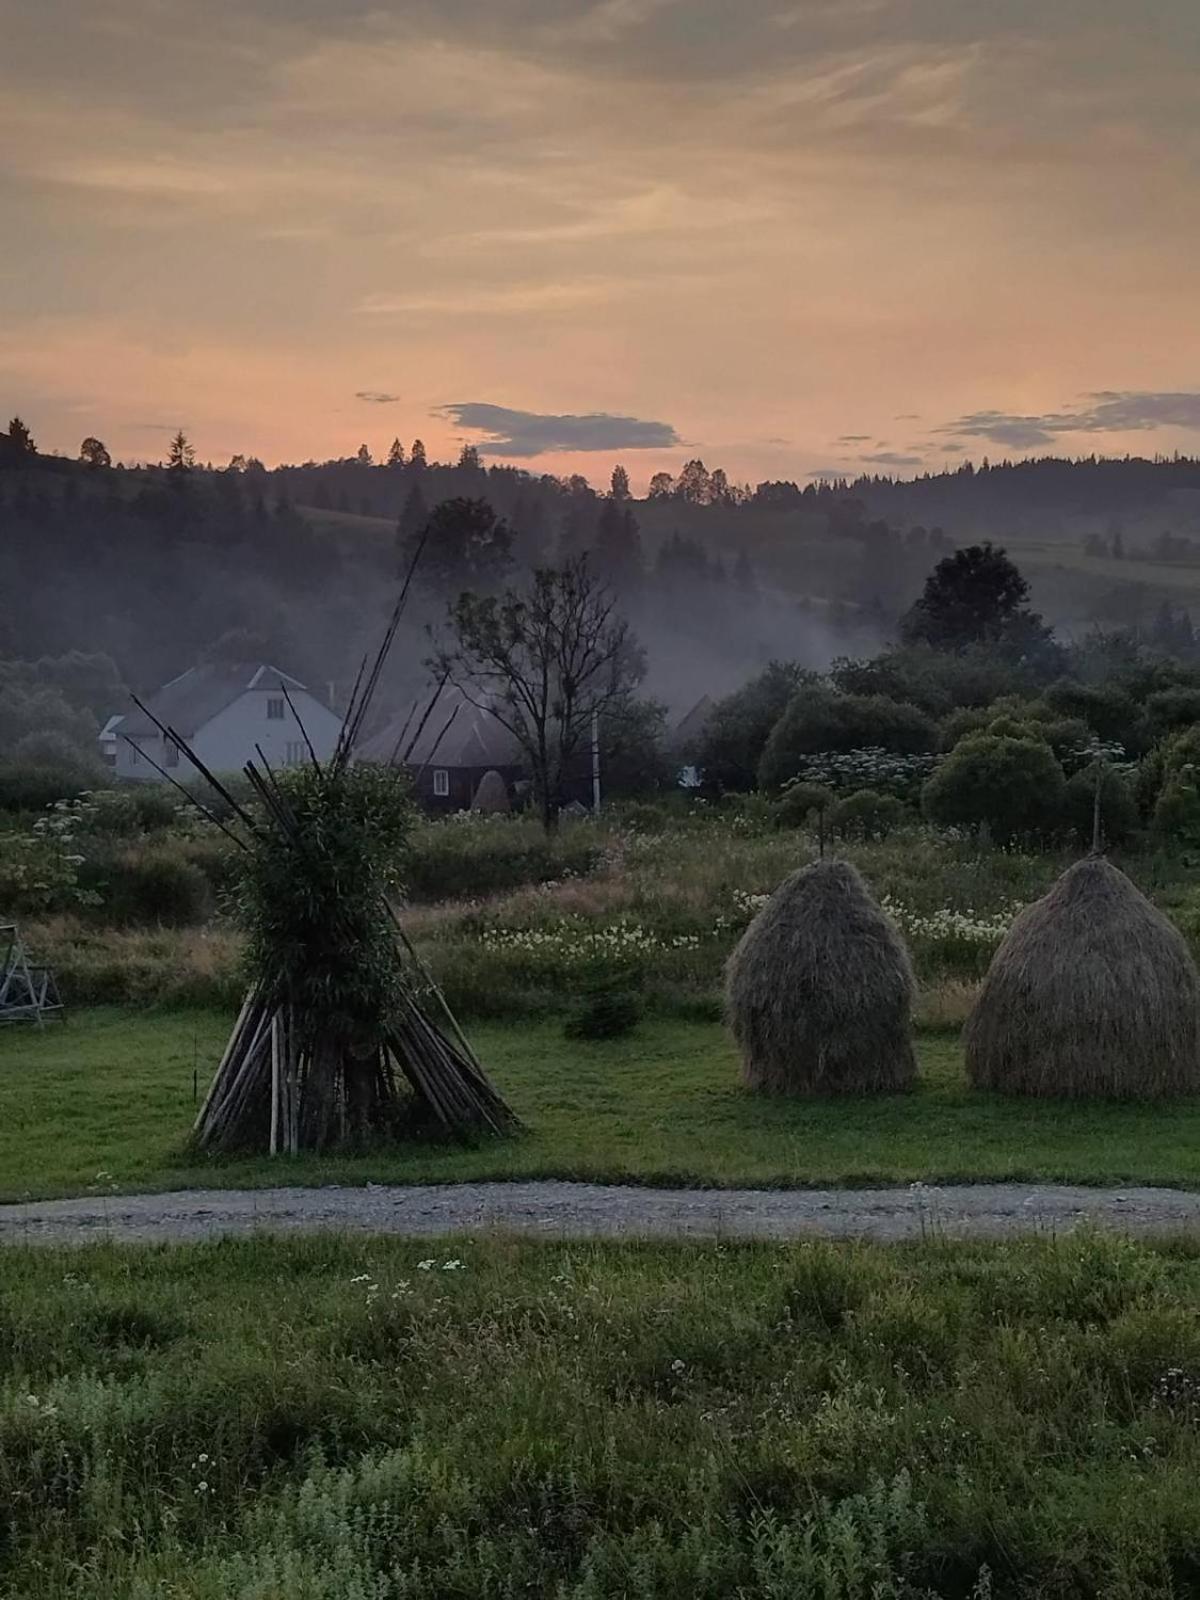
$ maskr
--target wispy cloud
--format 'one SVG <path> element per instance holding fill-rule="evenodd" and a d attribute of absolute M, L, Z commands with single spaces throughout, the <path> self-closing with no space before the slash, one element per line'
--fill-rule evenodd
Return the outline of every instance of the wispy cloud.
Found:
<path fill-rule="evenodd" d="M 872 453 L 863 454 L 859 459 L 866 463 L 873 465 L 892 467 L 913 467 L 922 465 L 922 456 L 886 450 L 882 450 Z"/>
<path fill-rule="evenodd" d="M 1058 436 L 1079 433 L 1114 433 L 1155 430 L 1166 427 L 1200 431 L 1200 391 L 1097 391 L 1087 398 L 1093 403 L 1071 410 L 1033 415 L 992 410 L 973 412 L 937 430 L 941 434 L 984 439 L 1019 450 L 1052 445 Z"/>
<path fill-rule="evenodd" d="M 483 434 L 482 447 L 491 455 L 529 457 L 549 453 L 668 448 L 682 443 L 674 427 L 668 423 L 602 413 L 583 414 L 546 414 L 512 409 L 482 402 L 451 403 L 441 408 L 442 413 L 467 430 Z"/>
<path fill-rule="evenodd" d="M 837 443 L 847 444 L 868 442 L 872 436 L 870 434 L 847 434 L 839 435 L 837 439 Z"/>
<path fill-rule="evenodd" d="M 567 311 L 601 302 L 611 297 L 613 287 L 605 282 L 585 279 L 576 282 L 520 283 L 500 287 L 474 286 L 455 291 L 423 291 L 369 294 L 356 307 L 359 313 L 370 316 L 475 315 L 489 316 Z"/>
<path fill-rule="evenodd" d="M 355 398 L 361 401 L 376 404 L 391 404 L 399 402 L 402 397 L 396 394 L 377 390 L 361 390 L 355 392 Z"/>

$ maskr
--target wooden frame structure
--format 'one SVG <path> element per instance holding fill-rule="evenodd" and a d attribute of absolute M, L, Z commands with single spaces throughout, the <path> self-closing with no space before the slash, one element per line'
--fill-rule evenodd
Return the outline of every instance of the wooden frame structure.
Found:
<path fill-rule="evenodd" d="M 380 885 L 375 913 L 386 930 L 396 999 L 372 1021 L 368 1039 L 334 1008 L 301 1008 L 284 971 L 258 971 L 196 1120 L 192 1141 L 206 1151 L 254 1150 L 271 1156 L 324 1150 L 395 1132 L 401 1107 L 403 1081 L 426 1122 L 445 1136 L 464 1137 L 515 1132 L 520 1123 L 489 1079 Z M 319 847 L 302 823 L 287 791 L 260 748 L 243 770 L 257 805 L 248 810 L 204 764 L 177 729 L 164 724 L 134 699 L 226 806 L 228 822 L 190 795 L 189 800 L 243 852 L 267 837 L 286 852 L 299 879 L 312 872 Z M 362 661 L 334 756 L 320 763 L 284 684 L 280 688 L 304 735 L 318 796 L 336 796 L 354 761 L 355 748 L 401 619 L 415 568 L 425 546 L 422 538 L 378 651 Z M 329 928 L 339 931 L 337 896 L 328 904 Z M 304 949 L 300 958 L 319 967 L 321 955 Z M 160 768 L 166 778 L 181 789 L 173 775 Z"/>
<path fill-rule="evenodd" d="M 64 1019 L 65 1013 L 52 970 L 47 966 L 31 962 L 16 924 L 0 924 L 0 1024 L 25 1021 L 41 1026 L 49 1016 Z"/>

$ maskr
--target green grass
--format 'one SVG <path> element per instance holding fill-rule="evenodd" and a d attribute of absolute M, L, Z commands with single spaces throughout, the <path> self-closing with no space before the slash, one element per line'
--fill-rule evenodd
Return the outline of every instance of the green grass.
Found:
<path fill-rule="evenodd" d="M 229 1241 L 194 1247 L 5 1252 L 0 1314 L 0 1592 L 27 1600 L 610 1600 L 973 1600 L 1094 1596 L 1130 1600 L 1196 1595 L 1200 1574 L 1200 1264 L 1194 1243 L 1152 1248 L 1115 1236 L 1086 1235 L 999 1245 L 835 1246 L 825 1244 L 665 1246 L 375 1240 Z"/>
<path fill-rule="evenodd" d="M 378 1181 L 416 1182 L 555 1177 L 666 1184 L 788 1186 L 1021 1179 L 1200 1185 L 1200 1101 L 1158 1106 L 1041 1103 L 976 1094 L 964 1082 L 958 1041 L 947 1035 L 925 1035 L 920 1044 L 922 1083 L 914 1093 L 860 1101 L 779 1102 L 749 1096 L 738 1087 L 734 1052 L 723 1030 L 711 1024 L 659 1020 L 646 1023 L 630 1038 L 607 1042 L 565 1041 L 560 1024 L 480 1025 L 470 1030 L 478 1050 L 529 1128 L 523 1137 L 466 1148 L 424 1143 L 353 1157 L 203 1161 L 183 1152 L 194 1110 L 193 1071 L 201 1094 L 229 1025 L 218 1013 L 98 1010 L 74 1015 L 65 1026 L 0 1032 L 0 1196 L 8 1200 L 89 1190 Z"/>

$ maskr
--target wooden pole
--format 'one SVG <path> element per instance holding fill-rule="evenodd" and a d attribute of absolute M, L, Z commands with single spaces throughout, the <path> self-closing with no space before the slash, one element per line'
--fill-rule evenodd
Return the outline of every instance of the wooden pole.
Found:
<path fill-rule="evenodd" d="M 271 1056 L 272 1060 L 269 1146 L 269 1153 L 273 1158 L 278 1152 L 279 1121 L 282 1080 L 282 1031 L 280 1014 L 277 1010 L 272 1020 L 271 1029 Z"/>

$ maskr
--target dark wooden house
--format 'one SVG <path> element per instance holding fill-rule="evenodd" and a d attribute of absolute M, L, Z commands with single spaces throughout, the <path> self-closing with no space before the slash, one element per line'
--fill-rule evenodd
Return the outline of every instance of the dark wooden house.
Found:
<path fill-rule="evenodd" d="M 489 771 L 496 771 L 503 780 L 511 802 L 516 801 L 530 774 L 516 738 L 491 713 L 471 704 L 459 692 L 446 688 L 416 739 L 405 764 L 413 779 L 418 800 L 431 814 L 443 814 L 472 808 L 482 780 Z M 412 732 L 405 732 L 406 716 L 398 716 L 381 732 L 360 746 L 359 759 L 390 764 L 400 762 Z"/>

